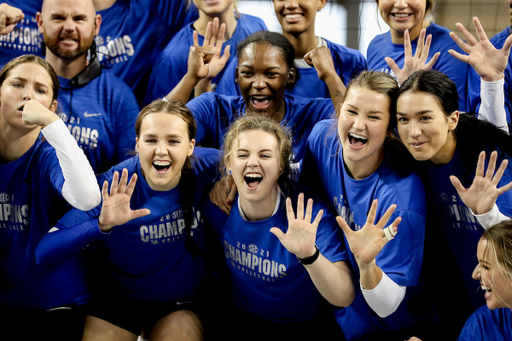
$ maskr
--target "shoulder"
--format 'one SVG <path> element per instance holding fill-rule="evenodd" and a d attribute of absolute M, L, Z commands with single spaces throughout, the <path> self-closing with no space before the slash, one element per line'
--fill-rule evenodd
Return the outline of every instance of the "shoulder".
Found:
<path fill-rule="evenodd" d="M 330 51 L 333 58 L 342 59 L 365 59 L 361 52 L 357 50 L 332 42 L 324 38 L 323 38 L 327 43 L 327 45 Z"/>
<path fill-rule="evenodd" d="M 379 34 L 374 37 L 371 41 L 368 46 L 368 50 L 373 49 L 373 50 L 378 49 L 378 45 L 379 47 L 382 43 L 386 43 L 391 42 L 391 37 L 389 32 L 384 32 L 386 33 Z"/>
<path fill-rule="evenodd" d="M 256 28 L 257 29 L 265 30 L 267 29 L 266 25 L 263 20 L 259 17 L 258 17 L 243 13 L 240 13 L 240 17 L 237 21 L 244 27 Z"/>
<path fill-rule="evenodd" d="M 511 33 L 511 28 L 512 27 L 508 26 L 506 28 L 499 33 L 494 36 L 490 39 L 491 43 L 497 48 L 502 48 L 505 41 Z"/>
<path fill-rule="evenodd" d="M 510 308 L 501 308 L 490 310 L 485 304 L 484 306 L 475 311 L 468 319 L 465 324 L 458 339 L 460 341 L 473 340 L 471 341 L 478 340 L 477 335 L 485 335 L 491 340 L 502 340 L 506 339 L 506 335 L 509 335 L 511 329 L 512 321 L 512 316 Z"/>

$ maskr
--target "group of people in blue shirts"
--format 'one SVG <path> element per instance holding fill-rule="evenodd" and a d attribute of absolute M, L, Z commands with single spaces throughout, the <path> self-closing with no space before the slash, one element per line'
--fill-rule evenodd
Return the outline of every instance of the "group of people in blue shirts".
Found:
<path fill-rule="evenodd" d="M 282 33 L 270 32 L 259 17 L 238 12 L 235 0 L 85 0 L 5 0 L 0 5 L 0 277 L 0 325 L 5 339 L 106 340 L 386 340 L 501 340 L 512 338 L 512 221 L 512 186 L 510 122 L 510 26 L 489 40 L 479 20 L 475 17 L 476 38 L 461 23 L 456 25 L 462 37 L 432 22 L 435 0 L 377 0 L 379 14 L 390 29 L 372 40 L 366 58 L 359 52 L 315 35 L 315 14 L 325 7 L 327 0 L 273 0 Z"/>

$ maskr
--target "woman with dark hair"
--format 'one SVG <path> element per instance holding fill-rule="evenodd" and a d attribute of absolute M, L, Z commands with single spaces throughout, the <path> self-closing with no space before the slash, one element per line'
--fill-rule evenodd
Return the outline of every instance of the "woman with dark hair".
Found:
<path fill-rule="evenodd" d="M 99 244 L 98 257 L 103 265 L 100 271 L 98 263 L 92 270 L 97 280 L 92 290 L 92 300 L 88 308 L 83 340 L 136 340 L 144 329 L 150 340 L 157 340 L 164 335 L 183 340 L 203 340 L 203 328 L 195 295 L 206 274 L 203 252 L 205 245 L 205 232 L 198 206 L 204 188 L 209 185 L 216 176 L 217 162 L 220 156 L 218 151 L 195 147 L 195 121 L 189 110 L 177 101 L 157 100 L 145 107 L 138 115 L 135 128 L 137 155 L 98 176 L 102 189 L 103 203 L 93 210 L 83 213 L 74 210 L 65 215 L 51 232 L 44 237 L 37 250 L 38 261 L 43 264 L 57 264 L 79 252 L 90 244 Z M 128 173 L 133 174 L 128 183 Z"/>
<path fill-rule="evenodd" d="M 252 111 L 259 115 L 269 117 L 291 129 L 292 139 L 292 176 L 297 177 L 300 171 L 300 165 L 304 153 L 306 140 L 314 125 L 321 120 L 331 117 L 335 110 L 330 99 L 306 98 L 286 94 L 286 89 L 294 86 L 299 76 L 298 72 L 294 64 L 295 53 L 292 44 L 281 34 L 268 31 L 258 31 L 239 43 L 237 50 L 238 64 L 236 71 L 236 79 L 241 91 L 241 96 L 225 96 L 211 92 L 205 93 L 187 103 L 187 107 L 191 110 L 197 121 L 198 126 L 196 140 L 199 145 L 216 148 L 222 146 L 224 135 L 232 122 L 247 111 Z M 195 85 L 208 74 L 208 65 L 206 61 L 212 56 L 206 47 L 193 46 L 189 54 L 188 73 L 166 98 L 176 99 L 186 103 Z"/>
<path fill-rule="evenodd" d="M 232 124 L 225 138 L 222 170 L 224 181 L 232 178 L 237 185 L 238 194 L 228 217 L 215 205 L 208 201 L 203 213 L 217 233 L 223 247 L 229 275 L 227 285 L 228 297 L 215 311 L 218 321 L 216 325 L 219 333 L 214 339 L 231 340 L 282 340 L 343 339 L 342 334 L 332 314 L 330 303 L 338 307 L 348 306 L 354 298 L 354 289 L 342 235 L 333 216 L 329 213 L 326 206 L 306 188 L 289 180 L 291 145 L 288 131 L 282 125 L 268 118 L 248 113 Z M 389 216 L 380 222 L 385 225 Z"/>
<path fill-rule="evenodd" d="M 480 222 L 480 215 L 489 213 L 490 206 L 486 204 L 484 209 L 478 205 L 472 205 L 470 200 L 464 199 L 463 192 L 483 174 L 484 162 L 489 164 L 488 176 L 491 177 L 497 160 L 500 164 L 504 160 L 506 168 L 500 168 L 501 177 L 496 178 L 494 186 L 499 188 L 512 181 L 512 170 L 506 160 L 510 159 L 512 144 L 511 137 L 505 132 L 491 123 L 481 120 L 469 115 L 460 114 L 458 110 L 457 86 L 443 73 L 432 70 L 416 72 L 401 86 L 397 102 L 398 132 L 404 146 L 415 160 L 420 161 L 417 166 L 423 176 L 431 203 L 434 210 L 439 230 L 452 253 L 467 290 L 468 295 L 474 310 L 484 304 L 482 296 L 476 294 L 478 285 L 471 280 L 471 274 L 475 264 L 472 254 L 485 228 Z M 494 198 L 500 211 L 507 216 L 512 216 L 512 192 L 505 192 L 506 186 Z"/>
<path fill-rule="evenodd" d="M 95 207 L 100 201 L 100 194 L 93 171 L 87 159 L 63 122 L 56 114 L 59 80 L 52 66 L 42 58 L 31 55 L 23 55 L 8 62 L 0 71 L 0 172 L 2 179 L 0 183 L 0 273 L 1 278 L 0 293 L 0 308 L 2 336 L 8 339 L 31 339 L 80 340 L 84 322 L 83 305 L 90 298 L 81 271 L 83 266 L 79 258 L 75 257 L 58 266 L 49 268 L 36 264 L 35 250 L 41 239 L 72 205 L 80 210 L 87 210 Z"/>

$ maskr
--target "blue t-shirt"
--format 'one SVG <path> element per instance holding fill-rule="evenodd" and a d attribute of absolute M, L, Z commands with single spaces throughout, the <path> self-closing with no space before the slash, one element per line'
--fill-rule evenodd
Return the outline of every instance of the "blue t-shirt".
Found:
<path fill-rule="evenodd" d="M 307 144 L 300 181 L 312 188 L 316 188 L 323 192 L 332 210 L 345 219 L 352 230 L 360 230 L 364 225 L 373 200 L 379 199 L 375 222 L 377 222 L 392 204 L 396 204 L 397 208 L 389 219 L 388 225 L 398 217 L 402 217 L 397 234 L 393 240 L 386 244 L 376 258 L 376 265 L 396 283 L 407 288 L 405 297 L 395 312 L 386 318 L 380 318 L 367 304 L 358 285 L 356 283 L 356 298 L 350 306 L 335 310 L 335 315 L 347 340 L 361 340 L 380 329 L 395 330 L 410 326 L 420 321 L 430 312 L 426 311 L 422 314 L 413 313 L 413 306 L 409 303 L 423 287 L 423 281 L 421 276 L 423 255 L 426 215 L 426 202 L 423 184 L 420 177 L 415 174 L 397 170 L 391 163 L 388 155 L 378 169 L 365 179 L 355 180 L 348 174 L 344 166 L 341 144 L 337 134 L 336 125 L 337 120 L 323 120 L 317 124 L 310 135 Z M 359 268 L 352 252 L 348 252 L 355 278 L 359 282 Z"/>
<path fill-rule="evenodd" d="M 471 66 L 468 75 L 468 108 L 471 112 L 478 113 L 481 102 L 480 93 L 481 78 Z M 510 128 L 512 117 L 512 103 L 510 97 L 510 93 L 512 89 L 512 56 L 509 55 L 508 63 L 504 73 L 505 82 L 504 85 L 505 109 L 507 117 L 506 118 Z M 501 32 L 492 37 L 490 41 L 496 49 L 501 49 L 510 33 L 510 25 Z"/>
<path fill-rule="evenodd" d="M 2 2 L 19 9 L 23 12 L 25 16 L 15 27 L 12 32 L 4 36 L 0 36 L 0 69 L 8 62 L 14 58 L 26 54 L 33 54 L 42 57 L 44 53 L 43 48 L 43 39 L 42 34 L 39 33 L 36 17 L 37 12 L 41 11 L 43 0 L 25 0 L 21 1 L 11 0 L 4 0 Z"/>
<path fill-rule="evenodd" d="M 510 340 L 512 336 L 512 312 L 510 308 L 500 308 L 491 310 L 485 305 L 473 313 L 467 321 L 460 334 L 457 341 L 499 341 Z"/>
<path fill-rule="evenodd" d="M 331 42 L 324 38 L 331 53 L 336 73 L 341 77 L 344 84 L 348 85 L 351 79 L 355 78 L 360 72 L 367 69 L 367 63 L 365 58 L 359 51 L 337 44 Z M 319 78 L 315 67 L 310 68 L 298 68 L 299 78 L 295 85 L 291 88 L 286 90 L 288 94 L 300 96 L 308 98 L 315 98 L 319 97 L 326 98 L 330 98 L 330 94 L 327 85 Z M 238 59 L 235 57 L 226 67 L 225 74 L 231 76 L 222 78 L 215 91 L 220 94 L 233 96 L 237 96 L 241 95 L 239 87 L 235 82 L 236 67 L 238 66 Z"/>
<path fill-rule="evenodd" d="M 82 260 L 74 257 L 52 268 L 36 264 L 35 250 L 41 238 L 46 234 L 68 209 L 68 205 L 61 193 L 64 179 L 60 165 L 54 149 L 48 143 L 43 141 L 41 136 L 23 156 L 12 162 L 0 164 L 1 179 L 0 188 L 0 305 L 21 309 L 46 309 L 73 304 L 82 304 L 89 299 L 85 284 Z"/>
<path fill-rule="evenodd" d="M 131 87 L 139 103 L 145 98 L 151 69 L 159 54 L 176 33 L 186 24 L 198 18 L 197 10 L 192 3 L 191 8 L 187 10 L 187 2 L 183 0 L 166 0 L 162 1 L 148 0 L 116 0 L 112 6 L 97 13 L 103 16 L 99 34 L 95 39 L 98 52 L 98 58 L 107 71 L 112 73 Z"/>
<path fill-rule="evenodd" d="M 68 79 L 59 76 L 60 88 L 58 99 L 58 114 L 67 126 L 73 136 L 83 150 L 96 174 L 106 171 L 114 165 L 131 157 L 130 153 L 135 149 L 135 121 L 139 110 L 138 105 L 132 92 L 126 84 L 107 72 L 102 72 L 99 76 L 83 86 L 71 86 Z"/>
<path fill-rule="evenodd" d="M 228 216 L 208 200 L 203 213 L 219 236 L 231 277 L 231 289 L 230 296 L 235 306 L 253 315 L 277 322 L 298 322 L 318 317 L 322 309 L 326 307 L 325 301 L 313 283 L 306 269 L 298 261 L 295 255 L 287 251 L 276 236 L 269 231 L 273 227 L 279 227 L 285 234 L 288 227 L 285 198 L 283 194 L 277 211 L 272 217 L 256 222 L 247 221 L 239 215 L 238 199 L 236 199 Z M 319 210 L 324 209 L 324 213 L 317 230 L 316 243 L 322 255 L 334 263 L 347 259 L 342 233 L 333 217 L 319 199 L 310 195 L 308 190 L 301 186 L 290 190 L 289 196 L 296 212 L 296 204 L 299 191 L 303 192 L 306 200 L 313 198 L 314 204 L 312 217 L 316 217 Z"/>
<path fill-rule="evenodd" d="M 467 79 L 468 71 L 471 67 L 467 64 L 451 56 L 447 51 L 451 49 L 462 54 L 466 54 L 453 40 L 449 35 L 450 30 L 432 23 L 426 29 L 426 35 L 432 35 L 432 41 L 427 60 L 429 60 L 438 52 L 442 52 L 432 69 L 442 72 L 452 80 L 457 86 L 459 98 L 459 110 L 466 111 L 467 85 Z M 404 44 L 392 44 L 390 31 L 379 35 L 372 40 L 368 47 L 367 53 L 368 67 L 369 70 L 381 71 L 386 72 L 394 76 L 393 72 L 389 67 L 384 58 L 388 57 L 392 58 L 399 67 L 403 69 L 404 61 Z M 411 41 L 412 53 L 415 54 L 417 43 L 419 38 Z"/>
<path fill-rule="evenodd" d="M 113 289 L 124 295 L 143 300 L 162 302 L 173 301 L 193 296 L 197 288 L 206 275 L 203 255 L 190 253 L 185 244 L 186 234 L 184 212 L 180 199 L 181 191 L 191 189 L 178 186 L 169 191 L 156 191 L 150 188 L 142 173 L 139 158 L 135 156 L 98 176 L 98 182 L 102 184 L 106 179 L 110 184 L 115 170 L 121 173 L 123 168 L 127 168 L 130 178 L 135 172 L 138 178 L 131 200 L 132 209 L 146 208 L 152 211 L 150 215 L 132 220 L 120 226 L 115 226 L 108 235 L 101 233 L 98 227 L 98 219 L 101 209 L 101 204 L 93 210 L 85 212 L 73 209 L 62 218 L 56 226 L 59 230 L 48 234 L 43 240 L 38 251 L 38 260 L 44 264 L 55 264 L 72 256 L 88 245 L 94 242 L 101 242 L 101 247 L 107 250 L 105 257 L 107 262 L 106 277 L 101 279 L 103 287 Z M 192 236 L 200 250 L 205 250 L 205 232 L 202 216 L 198 205 L 205 189 L 210 187 L 217 174 L 217 164 L 220 159 L 220 152 L 214 149 L 196 148 L 194 152 L 195 159 L 192 164 L 195 187 L 192 206 L 193 222 L 191 226 Z"/>
<path fill-rule="evenodd" d="M 153 68 L 149 82 L 147 96 L 145 102 L 146 104 L 156 99 L 166 96 L 179 82 L 187 72 L 187 67 L 189 50 L 193 43 L 193 33 L 194 29 L 191 24 L 182 28 L 176 35 L 159 56 Z M 268 30 L 265 24 L 260 18 L 245 14 L 241 14 L 237 21 L 237 26 L 231 38 L 227 41 L 223 43 L 223 48 L 222 53 L 224 53 L 225 46 L 230 45 L 230 49 L 231 55 L 228 63 L 232 60 L 236 59 L 236 48 L 238 43 L 253 33 L 262 30 Z M 212 87 L 214 90 L 225 73 L 226 67 L 212 80 Z M 204 36 L 198 35 L 199 45 L 202 46 L 204 40 Z M 234 76 L 229 76 L 232 82 L 234 82 Z"/>
<path fill-rule="evenodd" d="M 242 96 L 235 97 L 219 95 L 211 92 L 203 94 L 187 103 L 187 107 L 191 110 L 197 121 L 197 126 L 196 143 L 203 146 L 215 148 L 220 148 L 223 144 L 224 134 L 228 131 L 230 124 L 236 120 L 239 116 L 244 115 L 246 106 Z M 291 129 L 292 141 L 292 150 L 294 155 L 291 161 L 292 173 L 292 177 L 297 176 L 300 172 L 300 163 L 303 157 L 305 149 L 306 141 L 314 125 L 321 120 L 332 117 L 335 112 L 331 99 L 313 99 L 296 96 L 285 95 L 284 99 L 286 108 L 284 117 L 280 123 Z"/>
<path fill-rule="evenodd" d="M 482 294 L 479 290 L 479 282 L 472 279 L 472 274 L 478 262 L 476 255 L 477 245 L 483 233 L 484 229 L 473 215 L 470 210 L 463 202 L 449 178 L 452 174 L 457 176 L 463 183 L 466 188 L 470 186 L 475 174 L 474 170 L 468 175 L 469 183 L 462 178 L 466 170 L 462 162 L 458 148 L 448 164 L 437 167 L 431 164 L 427 168 L 427 177 L 428 185 L 435 208 L 438 224 L 452 252 L 465 285 L 474 310 L 486 303 Z M 501 212 L 507 216 L 512 217 L 512 192 L 508 191 L 499 196 L 496 202 Z M 509 164 L 498 186 L 500 187 L 512 181 L 512 166 Z"/>

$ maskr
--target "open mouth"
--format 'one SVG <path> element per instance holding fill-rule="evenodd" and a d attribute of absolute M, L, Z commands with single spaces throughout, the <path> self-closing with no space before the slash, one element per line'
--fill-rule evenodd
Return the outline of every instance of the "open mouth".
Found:
<path fill-rule="evenodd" d="M 487 299 L 491 296 L 492 292 L 492 289 L 486 286 L 482 283 L 481 282 L 481 287 L 485 292 L 485 298 Z"/>
<path fill-rule="evenodd" d="M 285 14 L 284 17 L 285 18 L 287 22 L 296 22 L 300 20 L 303 16 L 303 14 L 297 13 L 288 13 L 290 14 Z"/>
<path fill-rule="evenodd" d="M 272 98 L 271 96 L 260 95 L 250 96 L 250 101 L 252 105 L 252 107 L 256 110 L 267 110 L 270 105 Z"/>
<path fill-rule="evenodd" d="M 247 185 L 249 189 L 255 189 L 260 184 L 263 179 L 263 178 L 262 174 L 256 173 L 248 173 L 244 175 L 244 180 Z"/>
<path fill-rule="evenodd" d="M 357 149 L 361 148 L 368 142 L 368 138 L 365 137 L 361 135 L 353 133 L 349 133 L 348 136 L 350 145 L 355 148 Z"/>
<path fill-rule="evenodd" d="M 167 172 L 170 167 L 171 167 L 172 163 L 171 161 L 166 161 L 156 160 L 152 162 L 152 164 L 153 166 L 157 172 L 157 173 L 162 174 Z"/>
<path fill-rule="evenodd" d="M 21 105 L 18 109 L 18 111 L 23 111 L 25 104 Z"/>
<path fill-rule="evenodd" d="M 407 18 L 413 14 L 407 13 L 391 13 L 391 17 L 392 16 L 398 19 L 403 19 Z"/>

